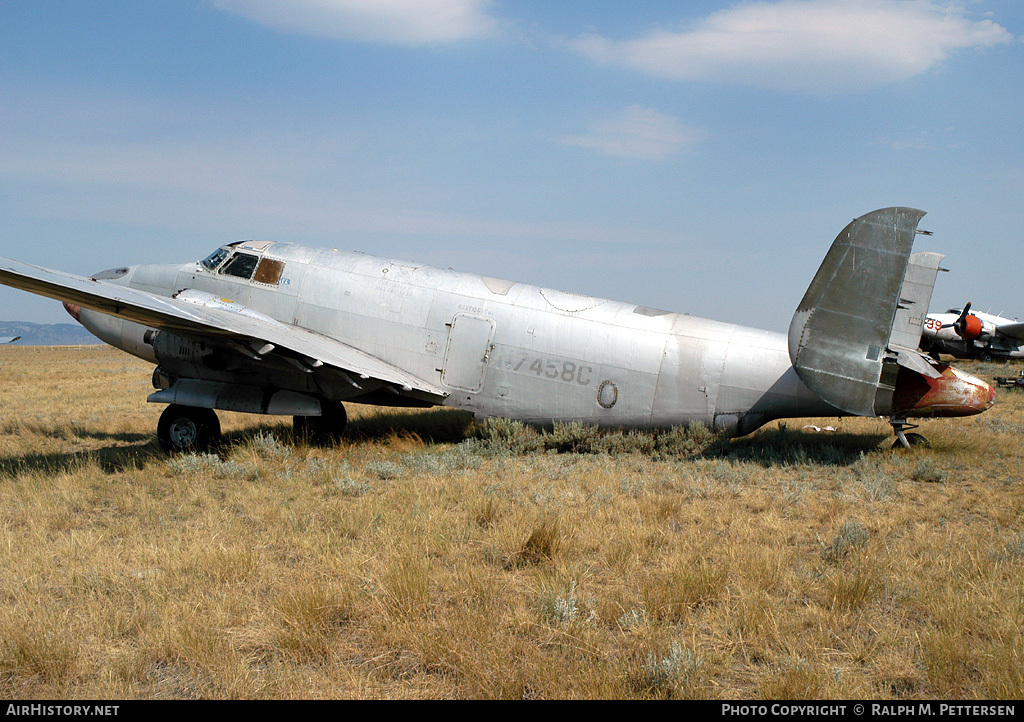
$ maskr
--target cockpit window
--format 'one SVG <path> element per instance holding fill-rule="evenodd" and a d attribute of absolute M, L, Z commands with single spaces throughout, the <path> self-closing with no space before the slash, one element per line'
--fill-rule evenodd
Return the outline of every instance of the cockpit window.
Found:
<path fill-rule="evenodd" d="M 222 274 L 247 279 L 251 278 L 259 260 L 259 256 L 239 252 L 234 255 L 223 267 L 219 272 Z"/>
<path fill-rule="evenodd" d="M 230 250 L 225 248 L 219 248 L 202 261 L 202 265 L 211 271 L 214 271 L 227 257 L 230 254 Z"/>

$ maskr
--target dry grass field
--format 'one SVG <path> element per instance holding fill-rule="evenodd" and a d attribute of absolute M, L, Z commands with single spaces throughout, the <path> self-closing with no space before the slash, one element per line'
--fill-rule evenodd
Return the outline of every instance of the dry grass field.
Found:
<path fill-rule="evenodd" d="M 165 457 L 154 440 L 160 406 L 146 404 L 151 367 L 109 347 L 7 347 L 0 348 L 0 698 L 871 698 L 1021 698 L 1024 691 L 1024 392 L 1002 391 L 994 408 L 980 417 L 922 423 L 933 448 L 892 451 L 889 424 L 873 419 L 789 420 L 742 439 L 708 444 L 699 434 L 604 434 L 564 427 L 544 437 L 511 423 L 475 430 L 470 416 L 445 410 L 409 413 L 351 406 L 350 435 L 334 449 L 294 443 L 286 420 L 221 413 L 227 441 L 218 455 Z M 1015 371 L 999 364 L 962 364 L 984 378 Z M 836 425 L 834 433 L 803 429 L 805 423 Z"/>

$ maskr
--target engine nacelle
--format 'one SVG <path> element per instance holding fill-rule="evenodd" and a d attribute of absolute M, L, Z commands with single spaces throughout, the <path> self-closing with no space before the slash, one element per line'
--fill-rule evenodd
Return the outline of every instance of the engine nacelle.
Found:
<path fill-rule="evenodd" d="M 145 336 L 145 342 L 153 348 L 158 361 L 162 364 L 167 363 L 197 365 L 208 352 L 205 343 L 198 342 L 171 333 L 150 329 Z"/>
<path fill-rule="evenodd" d="M 246 413 L 300 416 L 318 416 L 323 414 L 321 401 L 317 397 L 292 391 L 197 379 L 182 379 L 174 380 L 154 374 L 154 384 L 159 389 L 146 399 L 152 403 L 165 403 L 200 408 L 209 408 Z"/>
<path fill-rule="evenodd" d="M 153 347 L 147 340 L 147 335 L 154 331 L 141 324 L 88 309 L 83 309 L 76 305 L 65 303 L 64 307 L 70 315 L 91 333 L 104 342 L 137 357 L 156 364 L 157 358 Z"/>
<path fill-rule="evenodd" d="M 968 341 L 973 341 L 978 339 L 982 336 L 985 325 L 981 319 L 972 314 L 966 314 L 961 325 L 958 330 L 963 338 Z"/>

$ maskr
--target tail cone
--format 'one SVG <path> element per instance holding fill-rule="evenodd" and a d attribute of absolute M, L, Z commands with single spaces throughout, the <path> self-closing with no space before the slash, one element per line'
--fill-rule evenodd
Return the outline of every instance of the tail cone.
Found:
<path fill-rule="evenodd" d="M 995 403 L 995 390 L 985 382 L 947 364 L 938 378 L 929 378 L 905 368 L 900 368 L 893 396 L 893 414 L 908 417 L 951 417 L 972 415 L 984 412 Z"/>

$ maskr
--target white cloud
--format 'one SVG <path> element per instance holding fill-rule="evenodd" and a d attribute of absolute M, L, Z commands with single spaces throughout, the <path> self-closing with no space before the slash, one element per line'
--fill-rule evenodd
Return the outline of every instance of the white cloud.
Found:
<path fill-rule="evenodd" d="M 958 49 L 990 46 L 1014 40 L 1010 32 L 990 20 L 970 20 L 962 8 L 955 6 L 942 7 L 931 1 L 899 2 L 888 0 L 782 0 L 778 2 L 752 2 L 714 13 L 680 31 L 658 30 L 638 39 L 617 41 L 593 34 L 581 35 L 572 45 L 577 51 L 598 62 L 629 67 L 651 75 L 678 80 L 707 80 L 786 90 L 824 92 L 857 90 L 915 76 L 938 64 Z"/>
<path fill-rule="evenodd" d="M 285 31 L 330 38 L 410 46 L 448 43 L 493 35 L 497 30 L 498 21 L 487 13 L 491 0 L 215 0 L 214 4 L 219 9 L 239 15 L 264 25 Z"/>
<path fill-rule="evenodd" d="M 610 156 L 648 160 L 659 160 L 697 141 L 701 135 L 699 131 L 685 126 L 673 117 L 662 114 L 652 109 L 634 105 L 611 118 L 594 124 L 586 134 L 562 136 L 559 140 L 564 143 L 591 149 Z"/>

